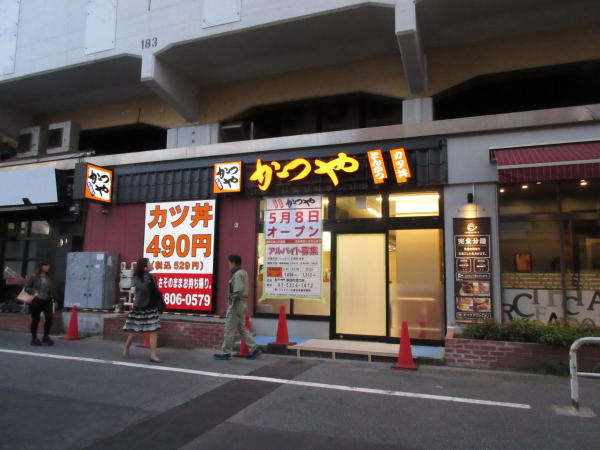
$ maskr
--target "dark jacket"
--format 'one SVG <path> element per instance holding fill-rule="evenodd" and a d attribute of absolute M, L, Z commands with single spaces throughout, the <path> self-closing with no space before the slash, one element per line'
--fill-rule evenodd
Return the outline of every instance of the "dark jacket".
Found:
<path fill-rule="evenodd" d="M 133 285 L 135 288 L 135 299 L 133 307 L 135 309 L 149 309 L 158 307 L 156 300 L 156 294 L 158 291 L 156 278 L 151 273 L 145 273 L 142 280 L 138 277 L 133 277 Z"/>
<path fill-rule="evenodd" d="M 24 287 L 26 292 L 32 295 L 36 295 L 37 298 L 44 300 L 48 300 L 54 297 L 53 287 L 53 283 L 52 279 L 48 276 L 44 277 L 33 275 L 28 276 Z"/>

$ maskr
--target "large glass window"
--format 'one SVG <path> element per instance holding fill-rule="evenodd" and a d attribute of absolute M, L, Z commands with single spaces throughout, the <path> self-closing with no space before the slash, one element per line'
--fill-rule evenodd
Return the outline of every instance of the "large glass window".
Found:
<path fill-rule="evenodd" d="M 356 196 L 341 196 L 336 198 L 336 219 L 380 219 L 382 216 L 382 197 L 379 195 L 360 195 Z"/>
<path fill-rule="evenodd" d="M 266 298 L 261 301 L 264 291 L 264 279 L 265 275 L 264 266 L 265 257 L 264 253 L 265 249 L 264 233 L 259 233 L 257 252 L 258 257 L 257 261 L 258 265 L 256 284 L 256 305 L 255 309 L 256 313 L 274 314 L 278 314 L 282 304 L 285 308 L 286 314 L 314 316 L 330 316 L 330 293 L 331 271 L 331 232 L 323 232 L 322 259 L 322 287 L 323 301 L 308 299 L 295 298 L 291 299 L 274 299 Z"/>
<path fill-rule="evenodd" d="M 287 315 L 304 316 L 330 316 L 331 250 L 331 233 L 327 231 L 322 232 L 322 245 L 321 286 L 322 300 L 295 298 L 286 299 L 278 298 L 263 298 L 265 277 L 265 236 L 263 232 L 265 208 L 266 204 L 265 200 L 260 200 L 259 205 L 259 221 L 258 228 L 262 231 L 258 233 L 257 242 L 257 267 L 255 297 L 256 301 L 255 312 L 261 314 L 278 314 L 283 304 Z M 322 197 L 322 214 L 323 220 L 328 220 L 329 198 Z"/>
<path fill-rule="evenodd" d="M 438 192 L 418 192 L 416 193 L 400 193 L 390 194 L 389 199 L 389 211 L 390 217 L 414 217 L 439 216 L 439 208 L 440 196 Z"/>
<path fill-rule="evenodd" d="M 529 318 L 546 322 L 554 317 L 593 323 L 600 326 L 600 308 L 593 307 L 595 294 L 600 288 L 600 180 L 581 180 L 574 181 L 534 183 L 500 186 L 499 191 L 500 217 L 500 244 L 504 319 Z"/>
<path fill-rule="evenodd" d="M 26 276 L 34 273 L 38 263 L 41 259 L 48 260 L 52 259 L 54 249 L 52 237 L 52 229 L 50 223 L 46 221 L 14 221 L 6 223 L 3 232 L 5 238 L 3 259 L 4 263 L 3 270 L 3 277 L 5 288 L 0 294 L 2 300 L 14 299 L 25 280 Z"/>

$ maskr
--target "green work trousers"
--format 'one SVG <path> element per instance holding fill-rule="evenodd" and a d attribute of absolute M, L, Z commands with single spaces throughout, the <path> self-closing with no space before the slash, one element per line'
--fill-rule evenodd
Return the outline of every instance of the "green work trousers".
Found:
<path fill-rule="evenodd" d="M 246 300 L 239 301 L 238 300 L 229 305 L 227 310 L 224 334 L 224 341 L 222 347 L 222 354 L 231 354 L 236 332 L 239 332 L 241 339 L 244 339 L 251 353 L 253 351 L 258 347 L 253 338 L 251 333 L 245 328 L 245 318 L 247 310 L 247 305 Z"/>

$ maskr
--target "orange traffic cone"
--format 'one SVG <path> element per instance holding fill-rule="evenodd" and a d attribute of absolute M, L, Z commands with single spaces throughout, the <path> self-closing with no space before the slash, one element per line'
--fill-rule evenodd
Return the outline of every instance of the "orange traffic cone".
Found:
<path fill-rule="evenodd" d="M 137 347 L 146 348 L 150 348 L 150 333 L 146 332 L 145 334 L 144 332 L 144 341 L 142 344 L 138 344 Z"/>
<path fill-rule="evenodd" d="M 241 339 L 240 348 L 238 353 L 234 354 L 235 357 L 246 357 L 250 355 L 250 352 L 248 347 L 244 339 L 242 337 Z M 249 314 L 247 314 L 246 317 L 246 321 L 245 326 L 248 331 L 252 331 Z"/>
<path fill-rule="evenodd" d="M 403 320 L 402 327 L 400 343 L 399 354 L 397 362 L 391 367 L 394 369 L 399 369 L 416 370 L 418 366 L 414 363 L 411 349 L 410 340 L 407 322 Z"/>
<path fill-rule="evenodd" d="M 289 341 L 285 308 L 282 304 L 280 308 L 278 324 L 276 340 L 275 342 L 270 343 L 270 345 L 282 345 L 286 346 L 290 345 L 294 345 L 295 343 Z"/>
<path fill-rule="evenodd" d="M 62 337 L 62 339 L 69 340 L 77 340 L 82 338 L 78 334 L 78 313 L 77 307 L 78 306 L 74 305 L 71 310 L 71 316 L 68 327 L 66 335 Z"/>

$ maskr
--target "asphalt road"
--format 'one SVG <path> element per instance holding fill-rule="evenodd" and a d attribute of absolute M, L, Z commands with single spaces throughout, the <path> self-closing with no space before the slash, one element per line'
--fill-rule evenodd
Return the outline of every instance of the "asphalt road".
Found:
<path fill-rule="evenodd" d="M 0 332 L 0 449 L 19 449 L 276 449 L 595 449 L 600 448 L 600 418 L 558 415 L 553 407 L 569 405 L 569 378 L 515 373 L 450 369 L 445 367 L 421 366 L 417 372 L 393 371 L 389 364 L 262 355 L 258 360 L 212 361 L 212 351 L 160 348 L 163 365 L 149 365 L 147 350 L 134 348 L 130 360 L 120 358 L 120 344 L 95 338 L 73 341 L 59 341 L 55 347 L 31 347 L 25 334 Z M 600 379 L 581 379 L 581 404 L 600 416 Z"/>

